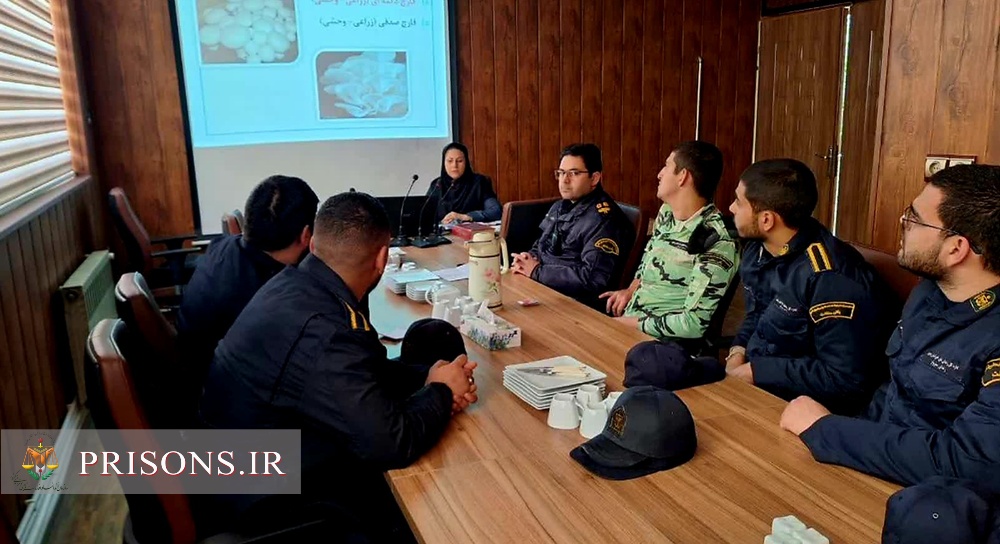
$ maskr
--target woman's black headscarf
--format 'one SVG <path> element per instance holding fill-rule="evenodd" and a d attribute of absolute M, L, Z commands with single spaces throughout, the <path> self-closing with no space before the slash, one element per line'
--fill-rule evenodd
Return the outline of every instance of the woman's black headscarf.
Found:
<path fill-rule="evenodd" d="M 484 204 L 487 198 L 496 198 L 491 181 L 475 173 L 469 160 L 467 147 L 460 143 L 453 142 L 443 147 L 440 176 L 437 181 L 437 220 L 439 221 L 449 212 L 467 213 L 484 209 Z M 447 172 L 445 165 L 445 157 L 451 149 L 457 149 L 462 153 L 465 159 L 465 170 L 458 180 L 452 180 Z M 433 183 L 428 194 L 434 191 Z"/>

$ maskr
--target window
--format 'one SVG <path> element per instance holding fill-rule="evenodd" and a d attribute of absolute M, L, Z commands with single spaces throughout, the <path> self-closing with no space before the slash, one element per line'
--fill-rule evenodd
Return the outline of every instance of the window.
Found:
<path fill-rule="evenodd" d="M 48 0 L 0 0 L 0 215 L 52 187 L 75 177 L 72 166 L 68 132 L 53 27 Z"/>

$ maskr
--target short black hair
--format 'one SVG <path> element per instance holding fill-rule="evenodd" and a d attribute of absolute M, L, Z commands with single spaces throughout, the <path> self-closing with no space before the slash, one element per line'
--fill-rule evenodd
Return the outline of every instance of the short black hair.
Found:
<path fill-rule="evenodd" d="M 566 156 L 580 157 L 583 160 L 589 174 L 603 171 L 602 153 L 600 149 L 596 144 L 590 143 L 576 143 L 568 146 L 563 149 L 560 155 L 560 160 Z"/>
<path fill-rule="evenodd" d="M 794 229 L 802 227 L 813 213 L 818 202 L 818 191 L 815 176 L 806 164 L 794 159 L 768 159 L 753 164 L 742 173 L 740 180 L 745 184 L 746 198 L 756 213 L 771 211 L 779 215 L 787 226 Z"/>
<path fill-rule="evenodd" d="M 985 268 L 994 273 L 1000 273 L 1000 166 L 990 165 L 958 165 L 936 172 L 927 182 L 943 191 L 943 199 L 938 208 L 938 213 L 944 227 L 953 231 L 968 239 L 976 252 L 982 255 Z"/>
<path fill-rule="evenodd" d="M 701 197 L 711 201 L 713 200 L 723 172 L 723 158 L 721 150 L 711 143 L 700 141 L 688 141 L 678 144 L 674 149 L 675 173 L 679 173 L 682 168 L 691 173 L 696 191 Z"/>
<path fill-rule="evenodd" d="M 305 181 L 297 177 L 274 175 L 265 179 L 254 188 L 246 203 L 244 212 L 245 220 L 243 235 L 247 242 L 264 251 L 277 251 L 288 247 L 296 241 L 307 225 L 312 231 L 319 201 L 318 197 Z"/>
<path fill-rule="evenodd" d="M 337 194 L 326 200 L 320 208 L 316 218 L 316 229 L 315 234 L 324 244 L 335 246 L 337 255 L 330 255 L 331 258 L 338 259 L 348 256 L 355 256 L 359 258 L 365 258 L 372 252 L 387 244 L 391 235 L 391 227 L 388 215 L 381 203 L 369 194 L 355 191 Z"/>

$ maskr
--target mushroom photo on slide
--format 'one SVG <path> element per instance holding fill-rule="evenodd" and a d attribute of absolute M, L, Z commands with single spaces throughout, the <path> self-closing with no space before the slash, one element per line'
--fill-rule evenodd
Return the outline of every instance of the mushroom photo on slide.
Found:
<path fill-rule="evenodd" d="M 321 119 L 398 118 L 406 116 L 409 111 L 409 101 L 406 51 L 327 51 L 319 54 L 316 62 L 318 86 L 319 112 Z"/>
<path fill-rule="evenodd" d="M 298 36 L 294 0 L 198 0 L 197 5 L 201 57 L 204 64 L 271 63 L 289 63 L 298 58 Z"/>

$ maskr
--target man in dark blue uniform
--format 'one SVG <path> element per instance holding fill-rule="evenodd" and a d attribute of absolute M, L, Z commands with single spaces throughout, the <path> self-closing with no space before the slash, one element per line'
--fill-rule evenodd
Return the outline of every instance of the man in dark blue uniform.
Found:
<path fill-rule="evenodd" d="M 781 417 L 782 427 L 800 436 L 818 461 L 842 465 L 907 485 L 917 484 L 934 475 L 974 480 L 995 494 L 1000 490 L 1000 300 L 1000 166 L 955 166 L 935 174 L 902 216 L 903 240 L 899 255 L 899 265 L 927 278 L 911 294 L 886 351 L 890 359 L 891 380 L 879 390 L 863 419 L 832 415 L 815 399 L 804 397 L 792 400 Z"/>
<path fill-rule="evenodd" d="M 873 269 L 856 250 L 836 238 L 811 216 L 818 199 L 815 177 L 805 164 L 791 159 L 773 159 L 759 162 L 746 169 L 736 190 L 736 198 L 731 207 L 740 236 L 748 240 L 739 271 L 745 290 L 746 316 L 727 359 L 728 373 L 788 400 L 806 394 L 820 399 L 838 413 L 857 413 L 868 403 L 875 388 L 886 377 L 881 348 L 888 336 L 886 305 L 882 298 L 885 290 Z"/>
<path fill-rule="evenodd" d="M 555 174 L 562 200 L 553 204 L 540 225 L 542 234 L 530 251 L 514 255 L 513 272 L 522 274 L 583 303 L 603 311 L 605 305 L 599 298 L 600 294 L 617 288 L 635 237 L 634 227 L 615 201 L 605 192 L 601 184 L 603 166 L 600 150 L 595 144 L 572 144 L 562 151 L 560 164 Z"/>
<path fill-rule="evenodd" d="M 200 406 L 200 416 L 208 427 L 242 429 L 285 428 L 302 429 L 302 443 L 303 495 L 295 510 L 328 516 L 340 529 L 361 534 L 376 542 L 398 541 L 406 536 L 406 525 L 380 473 L 410 464 L 438 441 L 453 414 L 476 400 L 472 371 L 476 364 L 469 362 L 459 341 L 460 353 L 442 353 L 430 367 L 388 360 L 386 351 L 360 302 L 378 283 L 387 262 L 390 227 L 388 216 L 377 200 L 366 194 L 355 192 L 336 195 L 323 204 L 317 216 L 310 254 L 296 267 L 288 267 L 268 282 L 245 308 L 218 347 L 210 367 Z M 290 499 L 283 496 L 277 504 L 286 506 Z"/>
<path fill-rule="evenodd" d="M 196 270 L 185 290 L 177 318 L 178 341 L 183 360 L 200 384 L 216 346 L 260 287 L 286 266 L 297 264 L 308 250 L 319 198 L 301 178 L 276 175 L 266 179 L 256 186 L 246 202 L 244 231 L 242 235 L 222 237 L 211 244 L 205 256 L 200 259 Z"/>

